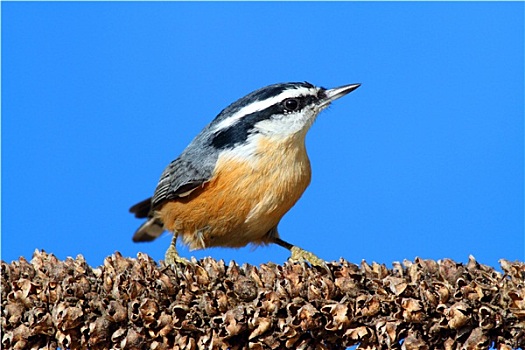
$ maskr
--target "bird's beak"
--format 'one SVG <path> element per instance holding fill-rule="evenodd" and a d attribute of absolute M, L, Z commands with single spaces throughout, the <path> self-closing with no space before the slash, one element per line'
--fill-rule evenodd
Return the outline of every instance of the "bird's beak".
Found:
<path fill-rule="evenodd" d="M 320 106 L 323 107 L 327 106 L 329 104 L 333 101 L 341 97 L 342 97 L 358 88 L 361 84 L 352 84 L 326 90 L 325 92 L 325 96 L 320 102 Z"/>

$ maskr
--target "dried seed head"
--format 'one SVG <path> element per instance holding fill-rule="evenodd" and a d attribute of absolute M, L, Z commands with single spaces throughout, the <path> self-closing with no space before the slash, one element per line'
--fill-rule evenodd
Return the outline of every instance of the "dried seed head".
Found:
<path fill-rule="evenodd" d="M 350 323 L 351 314 L 351 310 L 348 304 L 336 303 L 332 304 L 326 305 L 321 308 L 321 312 L 326 315 L 325 316 L 328 321 L 325 327 L 325 329 L 332 331 L 341 330 L 347 327 Z"/>
<path fill-rule="evenodd" d="M 1 265 L 1 316 L 2 348 L 36 349 L 47 348 L 131 349 L 135 348 L 170 349 L 290 348 L 323 349 L 347 347 L 360 343 L 360 349 L 385 348 L 428 349 L 471 349 L 492 347 L 502 349 L 525 347 L 524 263 L 502 261 L 503 274 L 470 258 L 468 264 L 459 264 L 448 259 L 438 262 L 418 258 L 413 262 L 394 263 L 392 271 L 380 264 L 363 262 L 360 267 L 344 260 L 327 264 L 327 270 L 312 268 L 299 263 L 281 265 L 265 264 L 258 266 L 229 264 L 209 258 L 174 267 L 157 266 L 146 254 L 139 254 L 136 259 L 125 258 L 118 252 L 107 258 L 102 266 L 94 269 L 88 266 L 82 256 L 61 261 L 42 251 L 36 251 L 30 264 L 23 259 Z"/>
<path fill-rule="evenodd" d="M 470 317 L 470 312 L 469 308 L 466 304 L 462 302 L 458 302 L 445 311 L 445 315 L 447 318 L 449 327 L 453 329 L 457 329 L 462 327 L 469 321 Z"/>
<path fill-rule="evenodd" d="M 427 343 L 415 333 L 411 333 L 405 338 L 401 347 L 402 350 L 429 350 L 429 347 Z"/>
<path fill-rule="evenodd" d="M 486 336 L 481 328 L 475 328 L 470 334 L 465 343 L 463 347 L 466 350 L 477 350 L 488 349 L 490 346 L 490 339 Z"/>
<path fill-rule="evenodd" d="M 391 292 L 395 294 L 397 296 L 403 293 L 406 289 L 408 285 L 406 281 L 402 278 L 398 277 L 388 276 L 383 281 L 383 285 L 388 288 L 389 288 Z"/>

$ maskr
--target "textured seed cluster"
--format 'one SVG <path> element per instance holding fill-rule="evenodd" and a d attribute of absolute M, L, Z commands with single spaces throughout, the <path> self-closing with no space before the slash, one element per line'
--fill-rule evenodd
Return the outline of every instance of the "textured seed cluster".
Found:
<path fill-rule="evenodd" d="M 358 266 L 343 260 L 327 264 L 326 269 L 295 263 L 287 263 L 283 266 L 270 263 L 258 266 L 229 264 L 209 258 L 183 265 L 171 266 L 158 265 L 145 254 L 139 254 L 136 259 L 123 257 L 118 253 L 106 258 L 102 266 L 95 268 L 88 266 L 82 256 L 61 261 L 54 256 L 37 250 L 30 263 L 24 259 L 1 264 L 1 343 L 3 349 L 249 349 L 342 349 L 358 343 L 360 349 L 507 349 L 525 348 L 525 263 L 501 260 L 502 273 L 478 263 L 471 257 L 466 265 L 447 259 L 437 261 L 418 259 L 396 263 L 388 270 L 385 265 L 362 263 Z"/>

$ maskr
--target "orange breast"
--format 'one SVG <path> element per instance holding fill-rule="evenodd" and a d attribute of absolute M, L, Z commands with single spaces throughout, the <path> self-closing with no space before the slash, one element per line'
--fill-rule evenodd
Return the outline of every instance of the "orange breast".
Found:
<path fill-rule="evenodd" d="M 311 176 L 310 167 L 304 143 L 304 138 L 292 138 L 276 143 L 260 136 L 255 154 L 247 160 L 226 152 L 219 157 L 213 176 L 202 188 L 195 191 L 186 197 L 166 203 L 157 214 L 168 230 L 177 232 L 191 249 L 197 249 L 214 246 L 240 247 L 252 243 L 259 244 L 268 242 L 267 232 L 278 224 L 283 215 L 295 204 L 309 184 Z"/>

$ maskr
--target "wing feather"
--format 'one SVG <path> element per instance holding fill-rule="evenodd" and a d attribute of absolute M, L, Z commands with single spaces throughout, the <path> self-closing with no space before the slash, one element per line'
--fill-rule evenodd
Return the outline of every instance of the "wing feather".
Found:
<path fill-rule="evenodd" d="M 209 181 L 212 176 L 218 156 L 218 152 L 210 143 L 212 133 L 210 123 L 194 139 L 182 153 L 179 157 L 170 163 L 165 169 L 162 174 L 155 190 L 154 194 L 151 198 L 137 204 L 130 209 L 137 217 L 151 217 L 154 210 L 158 209 L 161 205 L 167 201 L 185 197 Z"/>
<path fill-rule="evenodd" d="M 151 200 L 151 208 L 156 209 L 160 205 L 166 201 L 184 197 L 196 190 L 209 180 L 212 174 L 213 169 L 200 166 L 198 166 L 192 162 L 179 157 L 168 166 L 164 171 L 160 179 L 154 194 Z"/>

